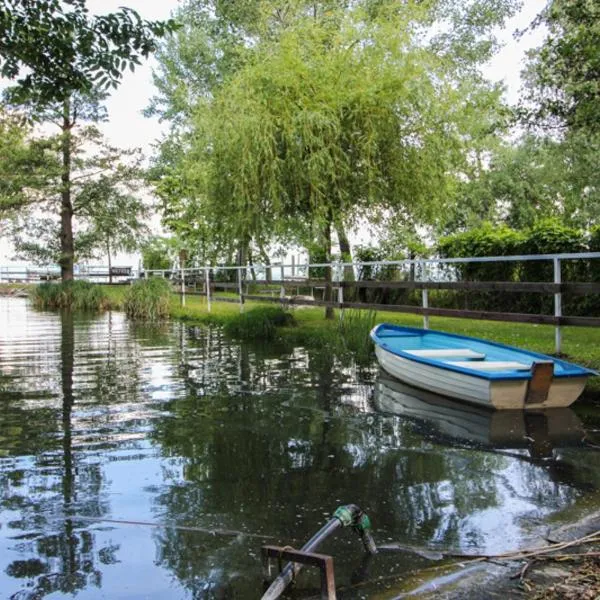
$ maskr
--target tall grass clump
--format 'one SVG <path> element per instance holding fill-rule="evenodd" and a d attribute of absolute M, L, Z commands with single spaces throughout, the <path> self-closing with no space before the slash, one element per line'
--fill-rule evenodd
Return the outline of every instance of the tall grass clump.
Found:
<path fill-rule="evenodd" d="M 353 309 L 341 311 L 338 323 L 338 334 L 341 347 L 353 355 L 356 361 L 361 364 L 366 364 L 372 359 L 372 343 L 370 339 L 369 333 L 376 323 L 377 313 L 372 310 L 363 310 Z"/>
<path fill-rule="evenodd" d="M 99 285 L 84 281 L 65 281 L 67 282 L 56 283 L 48 282 L 35 287 L 32 294 L 32 300 L 35 307 L 41 309 L 68 309 L 78 311 L 92 311 L 96 312 L 109 308 L 109 299 L 105 292 Z"/>
<path fill-rule="evenodd" d="M 124 302 L 124 308 L 127 316 L 134 320 L 149 321 L 165 320 L 169 315 L 170 301 L 172 291 L 169 281 L 161 277 L 152 277 L 150 278 L 137 281 L 127 291 Z"/>
<path fill-rule="evenodd" d="M 286 326 L 295 324 L 295 319 L 291 313 L 279 307 L 257 307 L 246 312 L 239 314 L 225 324 L 225 332 L 230 336 L 246 340 L 270 340 L 274 338 L 278 327 Z"/>

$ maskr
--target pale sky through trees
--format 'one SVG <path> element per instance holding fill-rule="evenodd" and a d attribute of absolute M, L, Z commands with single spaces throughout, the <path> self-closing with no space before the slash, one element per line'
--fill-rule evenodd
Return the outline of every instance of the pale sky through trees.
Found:
<path fill-rule="evenodd" d="M 166 129 L 166 124 L 160 124 L 156 118 L 145 118 L 142 114 L 154 92 L 152 80 L 152 70 L 155 65 L 154 59 L 151 58 L 133 72 L 124 71 L 122 83 L 107 102 L 109 122 L 100 126 L 109 142 L 117 146 L 126 148 L 141 147 L 147 157 L 152 153 L 152 146 Z M 544 31 L 537 30 L 516 40 L 513 35 L 515 31 L 527 28 L 545 3 L 540 0 L 524 0 L 522 9 L 516 17 L 510 20 L 499 36 L 504 46 L 497 56 L 491 61 L 484 73 L 495 82 L 503 80 L 507 89 L 506 98 L 512 105 L 519 100 L 520 72 L 524 66 L 525 54 L 528 49 L 540 45 L 543 39 Z M 88 0 L 87 4 L 91 11 L 98 13 L 114 12 L 124 5 L 137 11 L 143 20 L 165 20 L 178 5 L 178 0 Z M 12 251 L 5 240 L 0 237 L 0 266 L 11 264 Z"/>

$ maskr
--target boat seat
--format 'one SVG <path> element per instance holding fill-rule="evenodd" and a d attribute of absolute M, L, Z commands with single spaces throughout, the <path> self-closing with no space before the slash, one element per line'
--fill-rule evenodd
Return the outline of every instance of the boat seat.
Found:
<path fill-rule="evenodd" d="M 476 370 L 487 371 L 498 371 L 521 370 L 531 370 L 531 364 L 527 364 L 514 361 L 483 361 L 479 362 L 465 361 L 446 361 L 447 363 L 458 367 Z"/>
<path fill-rule="evenodd" d="M 405 350 L 406 353 L 419 357 L 430 358 L 446 358 L 444 357 L 453 358 L 451 357 L 460 358 L 481 360 L 485 359 L 485 354 L 466 348 L 450 349 L 452 348 L 442 348 L 440 349 L 425 349 Z"/>

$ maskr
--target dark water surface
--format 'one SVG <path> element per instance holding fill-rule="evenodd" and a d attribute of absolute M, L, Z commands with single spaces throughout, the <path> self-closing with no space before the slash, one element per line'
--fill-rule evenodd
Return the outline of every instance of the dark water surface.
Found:
<path fill-rule="evenodd" d="M 372 517 L 375 541 L 469 552 L 499 552 L 514 549 L 549 515 L 599 505 L 600 453 L 583 444 L 594 441 L 600 421 L 597 410 L 564 411 L 551 415 L 495 414 L 477 410 L 459 411 L 454 404 L 427 405 L 431 397 L 412 398 L 405 388 L 370 369 L 362 372 L 322 351 L 267 345 L 241 345 L 226 339 L 218 329 L 195 329 L 175 322 L 160 328 L 134 326 L 116 313 L 90 318 L 32 311 L 24 299 L 0 298 L 0 597 L 13 599 L 62 598 L 159 599 L 259 598 L 262 592 L 260 548 L 265 543 L 300 546 L 341 503 L 356 502 Z M 379 555 L 366 564 L 359 540 L 352 531 L 341 531 L 321 549 L 334 555 L 339 598 L 392 598 L 409 572 L 430 565 L 425 558 L 406 553 Z M 296 597 L 309 597 L 318 591 L 318 578 L 307 573 L 299 580 Z"/>

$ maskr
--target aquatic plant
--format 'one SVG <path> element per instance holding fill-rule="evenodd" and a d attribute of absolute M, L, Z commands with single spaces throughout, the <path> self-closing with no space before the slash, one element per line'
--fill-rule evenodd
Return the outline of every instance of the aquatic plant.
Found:
<path fill-rule="evenodd" d="M 290 312 L 279 307 L 266 306 L 268 307 L 258 307 L 238 315 L 226 323 L 225 328 L 226 333 L 234 337 L 247 340 L 274 339 L 278 327 L 288 326 L 295 324 L 295 320 L 293 316 Z"/>
<path fill-rule="evenodd" d="M 369 336 L 371 329 L 375 326 L 377 317 L 376 311 L 370 310 L 347 309 L 341 311 L 338 322 L 338 329 L 339 345 L 352 354 L 357 362 L 363 364 L 370 361 L 372 357 L 373 346 Z"/>
<path fill-rule="evenodd" d="M 137 281 L 127 291 L 124 302 L 124 308 L 127 316 L 134 320 L 153 321 L 163 320 L 169 317 L 170 309 L 170 301 L 172 293 L 172 289 L 169 281 L 161 277 L 153 277 Z"/>
<path fill-rule="evenodd" d="M 81 311 L 100 311 L 109 308 L 109 301 L 107 296 L 101 286 L 85 281 L 68 281 L 59 283 L 46 282 L 35 287 L 31 295 L 34 307 L 41 309 L 67 309 Z"/>

